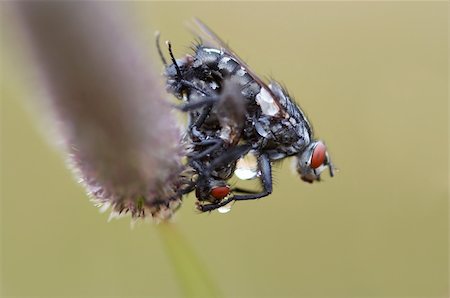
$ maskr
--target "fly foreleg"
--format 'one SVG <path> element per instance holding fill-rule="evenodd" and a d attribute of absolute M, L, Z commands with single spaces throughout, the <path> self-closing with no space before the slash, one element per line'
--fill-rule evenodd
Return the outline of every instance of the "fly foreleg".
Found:
<path fill-rule="evenodd" d="M 200 159 L 204 157 L 213 152 L 221 147 L 224 141 L 222 139 L 218 138 L 219 139 L 213 139 L 207 140 L 200 142 L 194 142 L 193 144 L 197 146 L 199 145 L 201 146 L 205 145 L 206 146 L 210 146 L 204 150 L 200 153 L 192 154 L 188 155 L 193 159 Z"/>

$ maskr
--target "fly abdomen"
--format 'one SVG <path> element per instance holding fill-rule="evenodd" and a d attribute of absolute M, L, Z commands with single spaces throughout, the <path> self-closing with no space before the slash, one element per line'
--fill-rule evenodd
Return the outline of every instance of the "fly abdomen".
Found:
<path fill-rule="evenodd" d="M 241 93 L 249 100 L 254 100 L 255 96 L 260 92 L 261 86 L 252 78 L 241 64 L 232 57 L 220 50 L 219 49 L 203 47 L 199 46 L 196 51 L 193 67 L 199 70 L 199 72 L 203 72 L 203 75 L 212 76 L 212 72 L 218 73 L 221 77 L 219 81 L 223 81 L 225 79 L 230 78 L 241 86 Z"/>
<path fill-rule="evenodd" d="M 225 55 L 223 55 L 220 59 L 217 66 L 218 69 L 224 77 L 232 76 L 240 67 L 240 65 L 234 60 L 230 57 Z"/>

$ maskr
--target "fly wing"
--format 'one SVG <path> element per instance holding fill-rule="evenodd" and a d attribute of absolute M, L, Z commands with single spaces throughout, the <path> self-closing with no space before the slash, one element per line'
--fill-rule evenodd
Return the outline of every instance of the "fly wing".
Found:
<path fill-rule="evenodd" d="M 235 59 L 255 81 L 273 98 L 274 102 L 278 108 L 278 116 L 282 117 L 286 116 L 286 113 L 278 98 L 274 93 L 263 80 L 259 78 L 241 58 L 231 50 L 227 44 L 205 24 L 197 18 L 194 18 L 194 24 L 199 28 L 198 32 L 194 32 L 201 37 L 205 37 L 207 42 L 213 42 L 212 46 L 219 48 L 227 54 Z"/>

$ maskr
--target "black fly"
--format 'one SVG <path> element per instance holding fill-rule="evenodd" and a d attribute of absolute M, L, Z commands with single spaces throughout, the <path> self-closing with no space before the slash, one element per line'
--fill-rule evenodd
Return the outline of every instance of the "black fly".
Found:
<path fill-rule="evenodd" d="M 187 165 L 195 171 L 196 175 L 193 175 L 193 181 L 186 187 L 180 190 L 181 195 L 195 190 L 200 211 L 203 203 L 214 204 L 218 204 L 233 191 L 245 192 L 249 193 L 249 191 L 236 188 L 232 189 L 227 181 L 231 178 L 236 168 L 236 161 L 242 154 L 242 150 L 249 151 L 250 145 L 236 146 L 240 140 L 245 120 L 245 99 L 239 90 L 238 83 L 231 79 L 226 79 L 220 82 L 220 87 L 216 82 L 203 77 L 200 73 L 192 73 L 193 69 L 188 65 L 193 61 L 191 56 L 187 56 L 183 59 L 175 60 L 171 51 L 171 44 L 167 43 L 172 62 L 168 67 L 162 55 L 162 59 L 166 66 L 167 89 L 177 97 L 190 105 L 188 109 L 188 128 L 182 141 L 187 148 Z M 227 156 L 226 161 L 221 158 Z M 198 103 L 198 107 L 192 106 Z M 158 46 L 158 51 L 162 54 Z"/>
<path fill-rule="evenodd" d="M 303 180 L 310 183 L 319 180 L 321 172 L 328 167 L 330 176 L 334 176 L 334 169 L 324 144 L 321 140 L 314 140 L 311 126 L 301 110 L 277 82 L 272 82 L 267 85 L 216 35 L 204 24 L 196 20 L 198 27 L 213 43 L 212 45 L 200 44 L 195 47 L 193 56 L 189 55 L 177 60 L 173 56 L 170 44 L 168 44 L 172 65 L 166 65 L 167 90 L 185 102 L 180 109 L 189 113 L 190 120 L 187 133 L 191 149 L 188 164 L 196 170 L 199 176 L 197 183 L 192 187 L 196 189 L 198 199 L 209 203 L 197 206 L 202 211 L 210 211 L 226 205 L 233 201 L 259 199 L 272 193 L 272 182 L 271 163 L 289 156 L 297 156 L 297 170 Z M 263 187 L 263 192 L 230 195 L 230 188 L 226 182 L 231 176 L 236 167 L 236 162 L 251 150 L 256 154 L 258 171 Z M 234 102 L 235 107 L 229 105 Z"/>

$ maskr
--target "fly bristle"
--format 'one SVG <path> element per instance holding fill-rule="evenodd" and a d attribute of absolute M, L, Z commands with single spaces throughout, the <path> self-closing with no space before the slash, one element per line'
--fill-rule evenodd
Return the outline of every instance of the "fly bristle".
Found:
<path fill-rule="evenodd" d="M 202 39 L 200 37 L 196 37 L 191 43 L 191 44 L 189 48 L 195 53 L 204 46 Z"/>

